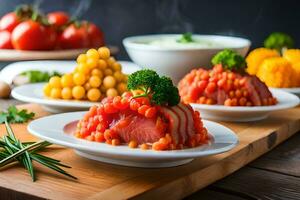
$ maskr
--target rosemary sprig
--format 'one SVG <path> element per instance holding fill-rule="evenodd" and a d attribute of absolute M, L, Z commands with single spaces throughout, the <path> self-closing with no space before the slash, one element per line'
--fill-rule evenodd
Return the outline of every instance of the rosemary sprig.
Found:
<path fill-rule="evenodd" d="M 18 162 L 26 168 L 31 176 L 33 182 L 36 180 L 35 171 L 33 165 L 33 161 L 37 162 L 44 166 L 60 173 L 71 178 L 78 179 L 65 171 L 60 167 L 68 168 L 72 168 L 63 164 L 58 160 L 37 153 L 52 144 L 46 141 L 30 142 L 22 142 L 16 138 L 14 133 L 7 121 L 5 121 L 5 125 L 7 134 L 0 138 L 0 168 L 8 165 L 12 163 Z"/>

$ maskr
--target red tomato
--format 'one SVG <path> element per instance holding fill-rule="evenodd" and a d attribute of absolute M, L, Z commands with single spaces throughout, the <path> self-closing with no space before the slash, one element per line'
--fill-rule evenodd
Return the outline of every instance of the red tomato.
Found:
<path fill-rule="evenodd" d="M 88 30 L 88 34 L 90 42 L 90 47 L 98 47 L 96 48 L 103 46 L 104 46 L 104 35 L 102 31 L 94 24 L 93 23 L 89 23 L 87 24 Z"/>
<path fill-rule="evenodd" d="M 30 20 L 28 20 L 21 23 L 16 27 L 15 28 L 12 33 L 12 42 L 13 46 L 15 49 L 24 50 L 51 50 L 55 48 L 57 35 L 53 28 L 49 26 L 44 26 L 37 22 Z"/>
<path fill-rule="evenodd" d="M 5 30 L 11 32 L 12 32 L 15 27 L 22 21 L 20 20 L 19 20 L 16 14 L 14 13 L 16 12 L 10 12 L 3 16 L 0 20 L 0 30 Z"/>
<path fill-rule="evenodd" d="M 69 25 L 62 33 L 59 40 L 60 46 L 61 48 L 65 49 L 86 48 L 99 47 L 104 45 L 104 38 L 103 33 L 95 24 L 87 22 L 83 22 L 78 26 L 74 24 Z"/>
<path fill-rule="evenodd" d="M 49 23 L 56 26 L 62 26 L 66 25 L 69 21 L 69 15 L 67 13 L 60 11 L 56 11 L 58 12 L 53 12 L 48 14 L 47 16 L 48 20 Z"/>
<path fill-rule="evenodd" d="M 11 41 L 11 34 L 10 32 L 3 30 L 5 31 L 0 31 L 0 49 L 13 49 L 13 47 Z"/>
<path fill-rule="evenodd" d="M 77 27 L 73 24 L 71 24 L 63 31 L 59 39 L 59 46 L 64 49 L 69 49 L 84 48 L 88 48 L 89 46 L 89 40 L 88 35 L 86 30 L 84 26 Z"/>

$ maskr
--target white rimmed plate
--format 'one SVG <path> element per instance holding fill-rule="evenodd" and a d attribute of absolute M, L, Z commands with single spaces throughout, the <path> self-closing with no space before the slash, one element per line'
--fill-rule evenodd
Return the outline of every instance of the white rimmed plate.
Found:
<path fill-rule="evenodd" d="M 76 111 L 88 110 L 88 108 L 97 103 L 94 102 L 87 101 L 69 100 L 62 100 L 46 98 L 43 93 L 43 87 L 46 83 L 37 83 L 33 84 L 28 84 L 16 87 L 12 91 L 11 95 L 16 99 L 25 102 L 32 103 L 36 103 L 42 105 L 44 109 L 50 112 L 55 113 L 67 112 Z M 130 74 L 134 72 L 139 70 L 140 68 L 134 64 L 130 62 L 122 61 L 122 71 L 126 74 Z M 69 69 L 67 72 L 73 71 L 74 65 L 70 66 L 66 63 L 64 67 Z M 9 70 L 12 72 L 4 72 L 11 75 L 9 76 L 12 77 L 13 71 Z M 37 61 L 40 67 L 41 61 Z M 53 65 L 53 61 L 49 61 L 51 65 L 51 62 Z M 55 61 L 59 64 L 61 61 Z M 10 78 L 7 79 L 9 82 Z M 46 66 L 51 66 L 50 64 Z M 65 62 L 69 61 L 62 61 Z"/>
<path fill-rule="evenodd" d="M 135 149 L 131 149 L 127 145 L 113 146 L 102 143 L 92 142 L 85 140 L 76 138 L 71 134 L 64 132 L 66 126 L 71 124 L 76 125 L 74 122 L 82 118 L 85 112 L 73 112 L 71 113 L 66 113 L 48 116 L 32 121 L 28 126 L 28 131 L 35 136 L 53 143 L 74 149 L 78 155 L 91 159 L 113 164 L 128 166 L 152 168 L 163 167 L 170 167 L 185 164 L 191 161 L 195 158 L 222 153 L 230 150 L 238 144 L 238 139 L 233 131 L 217 123 L 204 120 L 204 125 L 208 130 L 212 138 L 210 144 L 205 144 L 198 147 L 183 150 L 169 151 L 159 151 Z"/>
<path fill-rule="evenodd" d="M 58 59 L 73 59 L 77 57 L 80 53 L 87 51 L 87 49 L 72 49 L 58 50 L 38 51 L 19 50 L 9 49 L 1 49 L 0 52 L 0 61 L 11 61 L 32 60 L 37 60 Z M 115 55 L 119 50 L 119 48 L 115 46 L 108 46 L 111 52 L 111 54 Z"/>
<path fill-rule="evenodd" d="M 200 111 L 202 118 L 207 119 L 226 121 L 244 122 L 261 120 L 268 117 L 271 112 L 282 110 L 290 108 L 295 107 L 299 104 L 299 99 L 296 95 L 286 92 L 278 90 L 271 89 L 273 96 L 277 98 L 278 102 L 276 105 L 268 106 L 254 106 L 250 107 L 240 106 L 232 107 L 220 105 L 214 105 L 194 104 L 190 104 L 193 108 Z"/>
<path fill-rule="evenodd" d="M 272 90 L 279 90 L 291 93 L 297 95 L 299 98 L 300 96 L 300 87 L 295 87 L 293 88 L 272 88 Z"/>
<path fill-rule="evenodd" d="M 37 70 L 51 72 L 56 71 L 60 73 L 67 73 L 73 71 L 76 65 L 76 61 L 70 61 L 50 60 L 45 60 L 41 61 L 25 61 L 17 62 L 10 64 L 3 68 L 0 72 L 0 80 L 7 82 L 9 84 L 11 84 L 14 78 L 18 75 L 25 71 L 32 70 Z M 122 65 L 123 69 L 124 73 L 125 73 L 129 74 L 134 72 L 139 69 L 138 65 L 137 65 L 132 62 L 126 61 L 117 61 Z"/>
<path fill-rule="evenodd" d="M 87 110 L 93 105 L 97 104 L 96 102 L 84 101 L 75 100 L 71 100 L 53 99 L 45 97 L 43 93 L 43 86 L 47 83 L 37 83 L 33 84 L 28 84 L 20 86 L 17 87 L 13 89 L 11 94 L 13 98 L 24 102 L 40 104 L 46 110 L 53 113 L 69 112 L 74 111 L 80 111 Z"/>

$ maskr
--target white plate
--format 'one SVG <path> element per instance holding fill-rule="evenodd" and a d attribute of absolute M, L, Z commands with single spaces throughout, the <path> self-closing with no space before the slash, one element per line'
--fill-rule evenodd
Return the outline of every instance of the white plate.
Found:
<path fill-rule="evenodd" d="M 14 78 L 15 77 L 25 71 L 32 70 L 37 70 L 51 72 L 56 71 L 62 73 L 67 73 L 73 71 L 75 67 L 76 63 L 75 61 L 60 61 L 48 60 L 45 60 L 41 61 L 26 61 L 16 62 L 8 65 L 0 71 L 0 80 L 7 82 L 9 84 L 11 84 Z M 140 69 L 137 65 L 132 62 L 126 61 L 118 61 L 122 66 L 124 72 L 129 74 L 132 73 L 138 69 Z"/>
<path fill-rule="evenodd" d="M 28 131 L 35 136 L 44 140 L 46 140 L 52 143 L 72 148 L 81 156 L 98 161 L 120 165 L 139 167 L 170 167 L 185 164 L 193 160 L 194 158 L 217 154 L 228 151 L 238 144 L 238 139 L 234 132 L 227 128 L 217 123 L 204 120 L 204 125 L 213 138 L 210 144 L 206 144 L 198 147 L 183 150 L 169 151 L 159 151 L 135 149 L 131 149 L 127 145 L 113 146 L 102 143 L 92 142 L 85 140 L 76 138 L 72 135 L 64 132 L 64 128 L 65 126 L 82 118 L 85 112 L 74 112 L 72 113 L 66 113 L 48 116 L 32 121 L 28 126 Z"/>
<path fill-rule="evenodd" d="M 261 120 L 268 117 L 269 114 L 274 111 L 284 110 L 289 108 L 296 107 L 299 103 L 299 98 L 296 96 L 287 92 L 276 90 L 271 89 L 272 94 L 278 100 L 278 104 L 270 106 L 254 106 L 250 107 L 240 106 L 233 107 L 218 105 L 190 104 L 194 109 L 199 110 L 202 118 L 207 119 L 226 121 L 244 122 Z"/>
<path fill-rule="evenodd" d="M 39 51 L 23 51 L 11 49 L 1 49 L 0 52 L 0 61 L 11 61 L 32 60 L 36 60 L 57 59 L 72 59 L 76 58 L 79 54 L 86 51 L 88 49 L 71 49 L 59 50 Z M 111 53 L 111 54 L 115 55 L 119 50 L 118 47 L 114 46 L 109 46 Z"/>
<path fill-rule="evenodd" d="M 274 90 L 279 90 L 295 94 L 296 95 L 299 97 L 300 97 L 300 87 L 296 87 L 294 88 L 271 88 Z"/>
<path fill-rule="evenodd" d="M 45 83 L 37 83 L 33 84 L 28 84 L 16 87 L 12 91 L 11 95 L 16 99 L 24 102 L 41 104 L 44 108 L 46 110 L 53 113 L 59 113 L 63 112 L 78 111 L 87 110 L 93 105 L 97 103 L 88 101 L 66 100 L 60 100 L 52 99 L 44 97 L 43 91 L 43 87 Z M 140 69 L 138 66 L 130 62 L 125 61 L 121 61 L 122 67 L 122 71 L 126 74 L 130 74 Z M 51 65 L 54 66 L 63 66 L 65 71 L 67 67 L 68 68 L 67 72 L 73 71 L 74 65 L 69 65 L 65 63 L 65 66 L 62 65 Z M 57 64 L 60 64 L 61 61 L 48 61 L 49 66 L 47 69 L 51 66 L 50 64 L 54 62 L 57 62 Z M 15 73 L 12 69 L 8 74 L 6 71 L 7 76 L 15 74 Z M 44 61 L 36 61 L 39 65 Z M 12 80 L 8 77 L 7 81 Z M 64 61 L 62 62 L 71 62 L 69 61 Z"/>

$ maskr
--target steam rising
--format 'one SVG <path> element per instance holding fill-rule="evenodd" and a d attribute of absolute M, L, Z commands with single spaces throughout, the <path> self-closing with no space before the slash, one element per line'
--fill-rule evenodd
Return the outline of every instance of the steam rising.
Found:
<path fill-rule="evenodd" d="M 158 1 L 156 12 L 158 20 L 163 24 L 167 24 L 163 26 L 159 32 L 168 33 L 178 33 L 189 32 L 193 32 L 194 29 L 193 26 L 188 20 L 182 13 L 180 9 L 182 5 L 178 0 L 165 0 L 161 1 Z"/>
<path fill-rule="evenodd" d="M 76 1 L 80 3 L 73 5 L 70 9 L 70 11 L 74 10 L 74 12 L 69 12 L 72 13 L 73 13 L 71 17 L 72 18 L 79 18 L 86 12 L 87 12 L 90 7 L 90 6 L 92 2 L 92 0 L 79 0 L 81 1 Z"/>
<path fill-rule="evenodd" d="M 77 18 L 79 18 L 88 11 L 92 2 L 92 0 L 77 0 L 75 1 L 71 1 L 73 2 L 68 5 L 69 7 L 69 13 L 72 13 L 71 18 L 79 19 Z M 34 0 L 33 5 L 34 8 L 38 10 L 39 10 L 43 3 L 48 3 L 43 0 Z"/>

